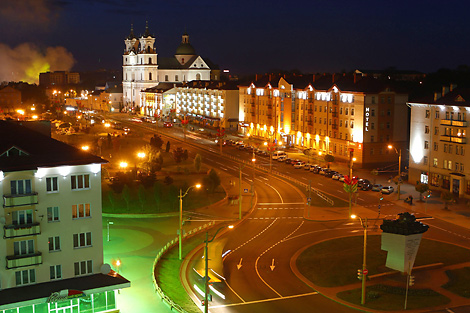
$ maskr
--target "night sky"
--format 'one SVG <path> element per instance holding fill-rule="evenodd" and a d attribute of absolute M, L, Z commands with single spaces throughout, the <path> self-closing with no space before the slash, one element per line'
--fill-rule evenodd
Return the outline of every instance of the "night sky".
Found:
<path fill-rule="evenodd" d="M 180 42 L 182 33 L 186 30 L 197 53 L 236 74 L 261 73 L 275 69 L 291 70 L 296 69 L 306 73 L 312 72 L 350 71 L 357 68 L 368 69 L 382 69 L 392 66 L 396 68 L 431 72 L 441 68 L 454 68 L 462 64 L 469 64 L 470 46 L 469 1 L 398 0 L 352 1 L 259 1 L 255 0 L 221 1 L 200 0 L 196 1 L 168 0 L 164 1 L 112 0 L 3 0 L 0 9 L 0 80 L 21 80 L 25 73 L 43 71 L 49 63 L 49 70 L 70 70 L 121 69 L 124 39 L 129 33 L 132 22 L 136 36 L 144 33 L 147 19 L 150 31 L 156 38 L 156 47 L 160 56 L 171 57 Z"/>

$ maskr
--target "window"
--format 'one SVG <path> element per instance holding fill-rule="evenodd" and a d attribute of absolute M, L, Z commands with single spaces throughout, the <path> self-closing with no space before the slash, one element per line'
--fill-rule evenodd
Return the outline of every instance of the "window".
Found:
<path fill-rule="evenodd" d="M 60 237 L 58 236 L 54 236 L 56 237 L 49 237 L 48 239 L 49 251 L 60 251 L 61 248 L 60 243 Z"/>
<path fill-rule="evenodd" d="M 371 136 L 371 142 L 374 142 L 374 136 Z"/>
<path fill-rule="evenodd" d="M 58 192 L 58 177 L 47 177 L 46 180 L 46 191 L 49 192 Z"/>
<path fill-rule="evenodd" d="M 465 148 L 464 147 L 460 147 L 460 155 L 464 156 L 465 154 Z"/>
<path fill-rule="evenodd" d="M 81 175 L 72 175 L 71 178 L 71 189 L 74 190 L 86 189 L 90 188 L 90 175 L 88 174 L 83 174 Z"/>
<path fill-rule="evenodd" d="M 375 123 L 371 123 L 370 126 L 371 124 L 371 128 L 372 130 L 375 129 Z"/>
<path fill-rule="evenodd" d="M 448 145 L 446 144 L 444 144 L 444 152 L 447 152 L 448 148 L 447 149 Z"/>
<path fill-rule="evenodd" d="M 391 125 L 390 126 L 390 122 L 387 122 L 386 124 L 386 128 L 389 129 L 390 129 Z"/>
<path fill-rule="evenodd" d="M 346 127 L 348 127 L 348 122 L 349 121 L 345 120 L 344 125 Z"/>
<path fill-rule="evenodd" d="M 433 160 L 433 165 L 434 167 L 438 167 L 438 160 L 439 159 L 435 158 Z"/>
<path fill-rule="evenodd" d="M 429 134 L 429 126 L 426 125 L 425 128 L 425 134 Z"/>
<path fill-rule="evenodd" d="M 448 169 L 451 170 L 452 170 L 452 162 L 450 159 L 448 162 Z"/>
<path fill-rule="evenodd" d="M 350 127 L 353 128 L 354 128 L 354 122 L 352 119 L 350 122 Z"/>
<path fill-rule="evenodd" d="M 24 270 L 15 272 L 16 284 L 18 286 L 27 284 L 34 283 L 36 282 L 35 275 L 35 269 L 27 269 L 29 270 Z"/>
<path fill-rule="evenodd" d="M 149 79 L 151 82 L 152 78 L 152 73 L 150 71 L 149 75 Z"/>
<path fill-rule="evenodd" d="M 343 121 L 341 120 L 339 120 L 339 126 L 342 127 L 343 125 Z"/>
<path fill-rule="evenodd" d="M 24 255 L 34 254 L 34 240 L 32 239 L 28 240 L 25 240 L 14 242 L 14 254 L 15 256 Z"/>
<path fill-rule="evenodd" d="M 440 117 L 440 113 L 437 109 L 435 112 L 435 119 L 439 119 Z"/>
<path fill-rule="evenodd" d="M 168 82 L 169 80 L 169 79 L 168 75 L 165 75 L 165 81 Z"/>
<path fill-rule="evenodd" d="M 11 190 L 11 194 L 14 195 L 31 194 L 32 190 L 31 185 L 31 180 L 27 179 L 29 180 L 13 180 L 10 182 Z"/>
<path fill-rule="evenodd" d="M 436 142 L 434 142 L 433 146 L 434 144 L 434 151 L 438 151 L 438 143 Z"/>
<path fill-rule="evenodd" d="M 340 114 L 343 114 L 343 109 L 344 108 L 340 107 Z"/>
<path fill-rule="evenodd" d="M 374 150 L 372 147 L 370 150 L 370 155 L 374 155 Z"/>
<path fill-rule="evenodd" d="M 450 145 L 449 146 L 448 152 L 451 153 L 452 153 L 453 147 L 454 146 Z"/>
<path fill-rule="evenodd" d="M 349 115 L 354 116 L 354 108 L 351 108 L 351 114 Z"/>
<path fill-rule="evenodd" d="M 434 131 L 434 135 L 438 135 L 439 133 L 439 127 L 435 127 Z"/>
<path fill-rule="evenodd" d="M 86 260 L 88 261 L 75 262 L 74 264 L 74 268 L 75 276 L 83 275 L 88 274 L 92 274 L 93 272 L 92 260 Z"/>
<path fill-rule="evenodd" d="M 429 147 L 429 143 L 430 142 L 426 141 L 424 143 L 424 149 L 428 149 Z"/>
<path fill-rule="evenodd" d="M 87 233 L 74 234 L 73 237 L 73 244 L 74 248 L 90 247 L 92 244 L 91 236 L 91 232 L 87 232 Z"/>
<path fill-rule="evenodd" d="M 176 82 L 180 80 L 179 79 L 178 75 L 175 75 L 175 80 Z"/>
<path fill-rule="evenodd" d="M 349 109 L 347 108 L 345 108 L 345 115 L 348 115 L 349 111 Z"/>
<path fill-rule="evenodd" d="M 464 164 L 462 163 L 460 163 L 460 172 L 464 172 Z"/>
<path fill-rule="evenodd" d="M 33 213 L 32 209 L 28 209 L 30 210 L 25 210 L 13 211 L 12 214 L 12 224 L 15 225 L 22 225 L 29 224 L 33 223 Z"/>
<path fill-rule="evenodd" d="M 58 222 L 59 220 L 59 207 L 48 207 L 47 210 L 47 214 L 48 222 Z"/>
<path fill-rule="evenodd" d="M 61 265 L 52 265 L 54 266 L 50 266 L 50 278 L 51 280 L 60 279 L 62 278 L 62 274 Z"/>
<path fill-rule="evenodd" d="M 371 112 L 371 116 L 375 116 L 375 109 L 372 109 Z"/>
<path fill-rule="evenodd" d="M 429 157 L 425 156 L 423 158 L 423 165 L 428 165 L 428 158 Z"/>
<path fill-rule="evenodd" d="M 425 118 L 429 118 L 430 116 L 430 110 L 426 110 L 425 113 Z"/>
<path fill-rule="evenodd" d="M 91 217 L 90 208 L 90 204 L 80 204 L 76 205 L 72 205 L 72 218 L 75 219 L 87 217 Z"/>
<path fill-rule="evenodd" d="M 389 108 L 387 111 L 387 116 L 391 116 L 391 111 Z"/>

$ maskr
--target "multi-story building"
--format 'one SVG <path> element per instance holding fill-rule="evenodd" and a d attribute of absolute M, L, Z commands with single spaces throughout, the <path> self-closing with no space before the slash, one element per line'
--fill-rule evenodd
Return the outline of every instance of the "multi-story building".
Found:
<path fill-rule="evenodd" d="M 101 164 L 107 162 L 100 158 L 55 140 L 41 133 L 8 121 L 0 121 L 0 195 L 3 199 L 3 206 L 0 212 L 0 222 L 3 226 L 3 235 L 0 239 L 0 312 L 39 312 L 43 313 L 74 312 L 102 312 L 116 309 L 116 290 L 129 286 L 130 282 L 111 270 L 109 265 L 103 263 L 102 217 L 101 204 Z"/>
<path fill-rule="evenodd" d="M 1 89 L 0 90 L 0 113 L 14 113 L 15 111 L 19 109 L 23 109 L 22 102 L 21 92 L 18 90 L 10 86 L 8 86 Z"/>
<path fill-rule="evenodd" d="M 408 111 L 406 105 L 408 94 L 395 88 L 389 83 L 385 83 L 373 78 L 353 76 L 333 76 L 315 76 L 269 77 L 265 76 L 248 84 L 239 86 L 240 96 L 240 125 L 244 133 L 268 140 L 281 141 L 287 145 L 311 149 L 316 153 L 329 154 L 340 159 L 349 159 L 353 150 L 358 165 L 366 167 L 371 167 L 399 161 L 394 150 L 387 149 L 387 145 L 393 145 L 397 150 L 406 147 L 408 135 L 407 127 Z"/>
<path fill-rule="evenodd" d="M 411 110 L 410 144 L 409 149 L 410 154 L 409 175 L 410 181 L 428 184 L 431 189 L 449 191 L 460 197 L 470 198 L 470 160 L 466 154 L 470 149 L 466 134 L 469 123 L 470 109 L 470 88 L 454 88 L 451 84 L 450 88 L 444 87 L 441 93 L 436 93 L 429 99 L 409 103 Z"/>
<path fill-rule="evenodd" d="M 80 84 L 80 74 L 76 72 L 58 71 L 53 72 L 48 72 L 40 73 L 39 78 L 39 86 L 60 86 L 74 84 Z"/>
<path fill-rule="evenodd" d="M 154 46 L 155 42 L 155 37 L 151 35 L 147 26 L 144 35 L 137 39 L 134 34 L 132 27 L 130 35 L 125 40 L 125 50 L 123 56 L 123 100 L 124 104 L 128 110 L 139 110 L 141 106 L 141 91 L 156 86 L 160 82 L 177 83 L 195 80 L 211 80 L 211 78 L 220 79 L 219 71 L 216 65 L 196 54 L 195 50 L 189 42 L 189 35 L 185 33 L 182 37 L 182 42 L 176 50 L 174 57 L 166 58 L 159 57 Z"/>

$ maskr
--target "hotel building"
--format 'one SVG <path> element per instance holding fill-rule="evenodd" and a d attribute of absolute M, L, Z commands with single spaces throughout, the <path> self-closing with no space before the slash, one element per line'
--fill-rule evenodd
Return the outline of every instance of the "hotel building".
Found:
<path fill-rule="evenodd" d="M 409 181 L 414 182 L 421 182 L 429 185 L 430 189 L 439 190 L 447 190 L 459 197 L 470 198 L 470 160 L 466 154 L 470 151 L 469 143 L 466 138 L 466 134 L 469 122 L 470 108 L 470 89 L 456 88 L 452 86 L 443 88 L 441 93 L 435 93 L 433 98 L 409 103 L 411 109 L 410 150 Z"/>
<path fill-rule="evenodd" d="M 407 147 L 408 129 L 408 110 L 406 104 L 408 94 L 396 88 L 389 82 L 384 82 L 368 77 L 334 75 L 310 76 L 281 77 L 265 76 L 250 83 L 239 86 L 240 98 L 240 109 L 239 116 L 242 132 L 258 138 L 301 148 L 310 148 L 317 154 L 329 154 L 338 159 L 348 160 L 353 155 L 359 167 L 372 167 L 398 162 L 398 155 L 386 146 L 391 145 L 398 150 Z"/>
<path fill-rule="evenodd" d="M 47 135 L 12 122 L 0 121 L 0 195 L 3 200 L 3 206 L 0 212 L 0 222 L 3 227 L 3 235 L 0 239 L 0 313 L 18 312 L 50 313 L 75 312 L 117 312 L 115 297 L 116 290 L 130 286 L 130 282 L 111 270 L 110 266 L 103 263 L 102 213 L 101 186 L 101 166 L 105 160 L 50 138 L 50 126 Z"/>

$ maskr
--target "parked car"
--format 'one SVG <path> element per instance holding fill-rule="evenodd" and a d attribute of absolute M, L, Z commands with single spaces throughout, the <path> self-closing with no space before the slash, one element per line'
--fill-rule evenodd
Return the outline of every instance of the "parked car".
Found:
<path fill-rule="evenodd" d="M 383 186 L 380 184 L 374 184 L 371 189 L 373 191 L 381 192 L 380 191 L 382 190 Z"/>
<path fill-rule="evenodd" d="M 338 172 L 334 171 L 331 170 L 325 173 L 325 177 L 329 178 L 333 178 L 331 177 Z"/>
<path fill-rule="evenodd" d="M 308 163 L 306 163 L 305 165 L 304 163 L 303 169 L 306 170 L 310 170 L 313 165 L 312 165 Z"/>
<path fill-rule="evenodd" d="M 335 173 L 332 177 L 333 180 L 339 180 L 342 176 L 343 178 L 343 175 L 339 173 Z"/>
<path fill-rule="evenodd" d="M 382 186 L 381 192 L 384 194 L 390 194 L 394 192 L 394 188 L 391 186 L 384 186 L 383 188 Z"/>
<path fill-rule="evenodd" d="M 303 168 L 303 167 L 305 163 L 303 161 L 299 161 L 301 162 L 298 162 L 294 164 L 294 168 L 298 169 Z"/>
<path fill-rule="evenodd" d="M 285 156 L 280 156 L 276 159 L 278 160 L 276 161 L 283 162 L 288 159 L 287 158 L 286 156 Z"/>
<path fill-rule="evenodd" d="M 239 150 L 244 150 L 245 149 L 245 145 L 243 144 L 239 144 L 238 147 Z"/>
<path fill-rule="evenodd" d="M 317 165 L 313 165 L 312 167 L 311 165 L 310 171 L 316 174 L 318 174 L 321 168 L 321 167 Z"/>
<path fill-rule="evenodd" d="M 344 182 L 345 178 L 346 177 L 342 176 L 338 179 L 340 182 Z"/>
<path fill-rule="evenodd" d="M 293 160 L 294 159 L 288 158 L 287 158 L 283 161 L 287 164 L 292 164 Z"/>
<path fill-rule="evenodd" d="M 164 122 L 163 126 L 167 128 L 169 128 L 173 127 L 173 123 L 169 122 Z"/>
<path fill-rule="evenodd" d="M 332 170 L 329 169 L 327 168 L 321 168 L 319 172 L 320 175 L 324 175 Z"/>
<path fill-rule="evenodd" d="M 368 183 L 363 183 L 361 188 L 363 191 L 367 191 L 372 189 L 373 185 Z"/>
<path fill-rule="evenodd" d="M 301 160 L 297 159 L 293 159 L 293 162 L 292 160 L 291 165 L 294 165 L 298 163 L 299 162 L 303 162 Z"/>
<path fill-rule="evenodd" d="M 358 187 L 362 187 L 362 186 L 364 183 L 369 184 L 370 184 L 370 181 L 366 179 L 358 179 Z"/>

